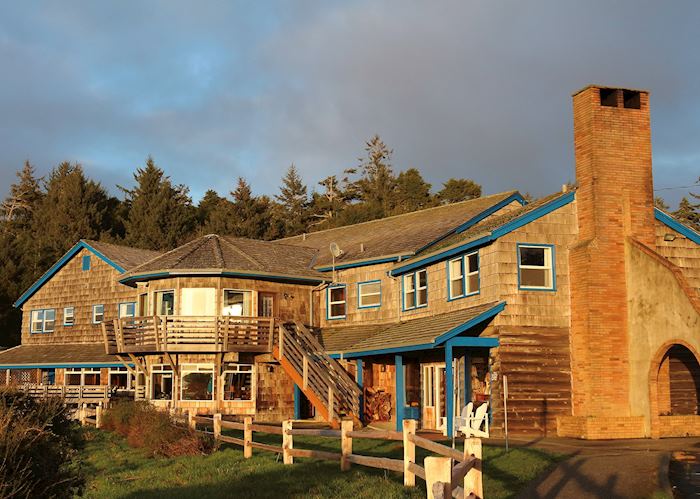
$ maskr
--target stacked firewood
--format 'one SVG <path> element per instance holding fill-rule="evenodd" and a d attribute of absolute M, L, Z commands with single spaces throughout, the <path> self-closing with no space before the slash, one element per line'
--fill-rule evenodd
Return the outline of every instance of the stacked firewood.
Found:
<path fill-rule="evenodd" d="M 392 399 L 391 393 L 387 393 L 383 388 L 375 387 L 365 387 L 364 391 L 365 411 L 365 416 L 368 421 L 388 421 L 391 419 Z"/>

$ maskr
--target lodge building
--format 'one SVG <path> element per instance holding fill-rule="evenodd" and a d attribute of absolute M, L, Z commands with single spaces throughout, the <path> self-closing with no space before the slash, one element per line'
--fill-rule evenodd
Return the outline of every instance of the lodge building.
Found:
<path fill-rule="evenodd" d="M 15 302 L 23 313 L 21 345 L 0 353 L 0 381 L 83 401 L 122 396 L 144 399 L 164 408 L 273 420 L 314 417 L 334 422 L 346 416 L 371 424 L 401 425 L 404 418 L 418 419 L 420 427 L 453 434 L 455 417 L 467 402 L 488 403 L 492 434 L 500 434 L 504 425 L 504 377 L 508 382 L 507 415 L 510 433 L 598 439 L 700 435 L 700 234 L 653 206 L 649 95 L 646 91 L 589 86 L 573 94 L 576 186 L 528 203 L 516 190 L 392 217 L 270 242 L 207 234 L 164 254 L 94 241 L 80 241 Z"/>

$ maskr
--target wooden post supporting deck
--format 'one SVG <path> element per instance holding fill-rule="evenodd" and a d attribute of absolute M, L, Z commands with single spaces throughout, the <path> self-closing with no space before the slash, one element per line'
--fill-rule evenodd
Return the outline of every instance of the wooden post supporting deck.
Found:
<path fill-rule="evenodd" d="M 464 490 L 465 498 L 469 493 L 473 493 L 477 498 L 483 498 L 482 459 L 482 443 L 480 438 L 467 438 L 464 443 L 465 447 L 464 453 L 466 458 L 472 455 L 478 460 L 468 472 L 464 480 Z"/>
<path fill-rule="evenodd" d="M 81 403 L 79 406 L 79 421 L 82 426 L 86 424 L 85 420 L 87 416 L 86 405 L 85 403 Z"/>
<path fill-rule="evenodd" d="M 282 424 L 282 428 L 283 432 L 282 436 L 283 440 L 282 444 L 283 450 L 283 464 L 288 465 L 293 464 L 293 457 L 289 451 L 293 448 L 293 436 L 287 432 L 292 430 L 292 420 L 285 420 Z"/>
<path fill-rule="evenodd" d="M 250 416 L 244 418 L 244 458 L 251 458 L 253 449 L 251 444 L 253 439 L 251 426 L 254 419 Z M 283 435 L 283 441 L 284 439 L 284 433 Z M 283 428 L 284 430 L 284 423 Z"/>
<path fill-rule="evenodd" d="M 404 459 L 404 486 L 411 487 L 415 487 L 415 474 L 410 471 L 410 463 L 415 463 L 415 443 L 407 437 L 410 434 L 415 435 L 417 421 L 414 419 L 408 419 L 403 421 L 403 437 Z"/>
<path fill-rule="evenodd" d="M 347 457 L 352 454 L 352 438 L 347 434 L 353 430 L 353 420 L 345 420 L 341 422 L 341 471 L 349 471 L 351 464 Z"/>
<path fill-rule="evenodd" d="M 221 430 L 222 426 L 221 424 L 222 418 L 222 414 L 220 413 L 215 413 L 213 416 L 213 430 L 214 438 L 218 440 L 221 436 Z"/>
<path fill-rule="evenodd" d="M 96 428 L 100 429 L 102 426 L 102 409 L 103 411 L 102 403 L 101 403 L 97 405 L 95 414 Z"/>
<path fill-rule="evenodd" d="M 189 426 L 192 430 L 196 430 L 196 419 L 195 421 L 196 411 L 192 409 L 188 411 L 188 422 Z"/>
<path fill-rule="evenodd" d="M 451 483 L 452 459 L 447 457 L 428 456 L 424 459 L 426 479 L 427 499 L 447 499 L 452 497 Z"/>

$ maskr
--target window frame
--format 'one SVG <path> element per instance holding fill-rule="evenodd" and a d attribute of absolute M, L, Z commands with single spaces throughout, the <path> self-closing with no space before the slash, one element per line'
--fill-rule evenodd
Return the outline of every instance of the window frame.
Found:
<path fill-rule="evenodd" d="M 516 243 L 516 251 L 518 275 L 518 289 L 528 291 L 543 291 L 556 292 L 556 262 L 555 245 L 551 244 L 533 243 Z M 528 269 L 542 269 L 549 270 L 551 279 L 551 286 L 523 286 L 521 278 L 521 268 Z M 521 248 L 539 248 L 545 250 L 545 266 L 523 266 L 521 263 Z M 547 260 L 547 250 L 549 250 L 549 266 L 546 266 Z"/>
<path fill-rule="evenodd" d="M 129 302 L 122 302 L 118 303 L 117 311 L 118 313 L 118 318 L 130 317 L 132 318 L 136 316 L 136 312 L 137 306 L 136 302 L 132 301 L 127 301 Z M 133 307 L 133 311 L 132 315 L 122 315 L 122 305 L 132 305 Z"/>
<path fill-rule="evenodd" d="M 382 283 L 380 279 L 370 280 L 366 281 L 358 282 L 357 287 L 357 291 L 358 309 L 365 309 L 380 308 L 382 304 Z M 363 294 L 362 289 L 363 285 L 367 285 L 370 284 L 379 284 L 379 291 L 376 293 L 367 293 Z M 380 301 L 376 304 L 366 305 L 362 305 L 362 300 L 363 296 L 378 296 Z"/>
<path fill-rule="evenodd" d="M 102 376 L 101 368 L 97 367 L 68 367 L 64 369 L 64 386 L 101 386 Z M 85 385 L 85 374 L 97 374 L 100 378 L 100 385 Z M 77 375 L 80 374 L 80 385 L 70 385 L 66 383 L 69 375 Z"/>
<path fill-rule="evenodd" d="M 104 304 L 96 304 L 92 306 L 92 324 L 96 325 L 101 323 L 104 322 L 105 318 L 105 308 Z M 102 313 L 101 311 L 102 319 L 99 321 L 96 320 L 96 311 L 98 307 L 102 307 Z"/>
<path fill-rule="evenodd" d="M 186 364 L 182 364 L 179 368 L 179 401 L 187 403 L 192 402 L 211 402 L 216 400 L 216 369 L 214 364 L 206 363 L 188 363 Z M 185 399 L 183 395 L 184 386 L 185 382 L 184 381 L 187 374 L 191 374 L 194 373 L 204 373 L 211 374 L 212 383 L 211 398 L 209 399 Z"/>
<path fill-rule="evenodd" d="M 447 260 L 446 264 L 447 282 L 447 301 L 452 301 L 480 294 L 480 258 L 479 249 L 462 255 L 458 257 Z M 462 289 L 460 295 L 454 295 L 452 287 L 451 263 L 455 262 L 460 260 L 462 269 Z M 472 275 L 477 275 L 477 285 L 476 290 L 468 291 L 469 279 Z M 476 256 L 477 262 L 477 270 L 473 272 L 469 272 L 469 257 Z"/>
<path fill-rule="evenodd" d="M 74 306 L 70 306 L 68 307 L 64 307 L 63 310 L 63 326 L 66 327 L 71 327 L 75 325 L 75 308 Z M 67 310 L 71 310 L 70 315 L 72 319 L 72 323 L 68 323 L 66 320 L 69 314 L 68 314 Z"/>
<path fill-rule="evenodd" d="M 172 367 L 166 364 L 156 364 L 151 367 L 149 375 L 147 376 L 148 386 L 147 394 L 149 400 L 159 402 L 163 401 L 165 402 L 169 402 L 173 401 L 176 387 L 175 382 L 175 373 L 172 368 Z M 155 386 L 154 381 L 154 376 L 158 374 L 163 375 L 169 375 L 171 380 L 171 394 L 170 399 L 154 398 L 154 390 Z"/>
<path fill-rule="evenodd" d="M 82 256 L 81 265 L 82 271 L 87 271 L 91 270 L 91 255 L 84 255 Z"/>
<path fill-rule="evenodd" d="M 165 317 L 178 315 L 176 313 L 177 300 L 176 293 L 175 289 L 163 289 L 161 290 L 157 290 L 153 292 L 153 307 L 154 315 Z M 168 293 L 173 293 L 173 307 L 172 314 L 161 314 L 159 307 L 162 303 L 162 298 L 159 305 L 159 296 Z"/>
<path fill-rule="evenodd" d="M 107 382 L 110 389 L 114 388 L 123 390 L 130 391 L 134 390 L 135 380 L 133 374 L 125 367 L 109 367 L 107 377 Z M 117 386 L 112 384 L 112 380 L 111 378 L 113 374 L 116 375 L 121 375 L 126 374 L 127 384 L 126 388 L 120 388 Z"/>
<path fill-rule="evenodd" d="M 256 400 L 257 385 L 256 381 L 257 377 L 257 372 L 255 364 L 250 364 L 235 362 L 226 364 L 219 378 L 220 379 L 219 386 L 219 399 L 223 402 L 227 403 L 231 402 L 250 403 L 254 403 Z M 251 378 L 251 399 L 225 399 L 225 380 L 227 374 L 245 374 L 250 372 Z M 250 370 L 241 370 L 240 366 L 250 367 Z"/>
<path fill-rule="evenodd" d="M 343 283 L 344 284 L 336 284 L 329 286 L 326 290 L 326 320 L 342 320 L 347 318 L 348 295 L 347 294 L 347 285 Z M 331 301 L 331 290 L 336 289 L 342 289 L 346 290 L 344 292 L 344 300 L 340 301 Z M 344 304 L 344 311 L 342 315 L 335 316 L 331 315 L 332 313 L 332 305 L 342 304 L 340 303 Z"/>
<path fill-rule="evenodd" d="M 221 311 L 221 315 L 225 317 L 250 317 L 254 315 L 253 310 L 253 305 L 254 291 L 249 289 L 229 288 L 223 288 L 221 291 L 221 303 L 219 309 Z M 236 292 L 245 294 L 246 292 L 249 296 L 249 309 L 247 315 L 243 309 L 242 311 L 243 312 L 240 316 L 232 315 L 228 315 L 223 312 L 226 306 L 226 292 Z M 245 299 L 244 297 L 243 305 L 245 306 Z"/>
<path fill-rule="evenodd" d="M 409 273 L 402 276 L 402 311 L 409 311 L 427 307 L 429 299 L 428 282 L 428 268 L 423 268 Z M 413 278 L 413 289 L 410 291 L 414 293 L 414 305 L 410 307 L 406 307 L 406 297 L 409 292 L 407 292 L 406 281 L 407 278 Z M 419 291 L 425 289 L 425 304 L 418 304 Z M 419 274 L 425 272 L 425 279 L 426 283 L 424 287 L 419 286 L 420 281 Z"/>
<path fill-rule="evenodd" d="M 30 334 L 49 334 L 55 332 L 56 322 L 56 308 L 46 308 L 44 309 L 34 309 L 30 311 L 30 321 L 29 326 L 30 330 Z M 46 316 L 46 312 L 53 312 L 53 318 L 52 320 L 53 324 L 53 329 L 47 331 L 45 325 L 47 321 Z M 34 320 L 35 313 L 37 314 L 41 313 L 41 322 L 42 326 L 40 331 L 34 329 L 34 323 L 39 321 Z"/>

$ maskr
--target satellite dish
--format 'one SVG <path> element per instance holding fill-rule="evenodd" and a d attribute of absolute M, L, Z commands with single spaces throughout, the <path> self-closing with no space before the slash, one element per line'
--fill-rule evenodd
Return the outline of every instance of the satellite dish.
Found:
<path fill-rule="evenodd" d="M 330 251 L 333 257 L 336 258 L 342 255 L 344 253 L 343 252 L 340 248 L 337 243 L 331 241 L 330 246 Z"/>

